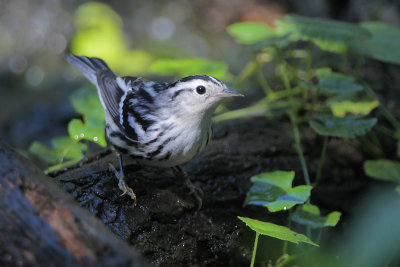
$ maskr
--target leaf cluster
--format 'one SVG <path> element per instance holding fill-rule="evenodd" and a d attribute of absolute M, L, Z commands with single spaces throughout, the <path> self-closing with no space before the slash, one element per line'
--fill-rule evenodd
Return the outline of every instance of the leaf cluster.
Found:
<path fill-rule="evenodd" d="M 307 237 L 298 233 L 294 235 L 292 229 L 248 218 L 238 217 L 256 232 L 256 241 L 260 234 L 284 240 L 283 256 L 286 254 L 286 242 L 315 244 L 312 240 L 311 229 L 334 226 L 339 222 L 340 212 L 334 211 L 322 216 L 318 207 L 311 204 L 313 188 L 317 187 L 321 179 L 330 138 L 348 138 L 360 143 L 362 147 L 368 147 L 371 156 L 382 158 L 385 154 L 375 132 L 379 131 L 389 136 L 399 143 L 400 138 L 400 125 L 382 104 L 368 84 L 359 80 L 362 58 L 367 57 L 388 63 L 400 64 L 400 30 L 391 25 L 380 22 L 369 22 L 357 24 L 324 19 L 311 18 L 294 15 L 288 15 L 283 18 L 275 21 L 275 28 L 263 23 L 249 22 L 241 22 L 230 25 L 226 31 L 239 43 L 245 45 L 244 54 L 250 55 L 251 59 L 237 78 L 236 82 L 243 87 L 255 79 L 263 90 L 264 97 L 249 107 L 225 113 L 216 117 L 217 121 L 245 116 L 263 114 L 267 116 L 287 116 L 291 121 L 295 146 L 302 168 L 302 172 L 305 184 L 292 187 L 294 172 L 280 171 L 258 174 L 250 178 L 253 184 L 248 193 L 243 205 L 256 205 L 265 207 L 270 212 L 290 210 L 287 221 L 306 226 Z M 302 151 L 300 126 L 312 128 L 323 140 L 318 168 L 314 178 L 310 177 L 306 158 Z M 396 191 L 400 192 L 400 162 L 384 159 L 365 161 L 364 167 L 366 174 L 376 179 L 391 181 L 397 183 Z M 378 125 L 378 119 L 370 115 L 375 109 L 391 126 Z M 271 77 L 266 77 L 266 65 L 274 66 L 275 70 Z M 270 80 L 281 82 L 281 90 L 274 89 L 270 84 Z M 332 62 L 318 59 L 337 55 Z M 295 211 L 290 211 L 294 206 L 298 206 Z M 256 243 L 252 263 L 253 265 L 256 248 Z"/>

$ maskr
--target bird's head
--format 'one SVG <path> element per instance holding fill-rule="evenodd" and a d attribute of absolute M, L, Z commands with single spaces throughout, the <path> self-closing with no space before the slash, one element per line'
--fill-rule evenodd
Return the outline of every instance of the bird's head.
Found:
<path fill-rule="evenodd" d="M 243 96 L 243 95 L 233 90 L 229 90 L 224 83 L 213 77 L 206 75 L 193 75 L 181 79 L 169 86 L 170 98 L 170 103 L 173 105 L 180 106 L 181 109 L 189 114 L 213 113 L 219 102 L 225 98 L 237 96 Z"/>

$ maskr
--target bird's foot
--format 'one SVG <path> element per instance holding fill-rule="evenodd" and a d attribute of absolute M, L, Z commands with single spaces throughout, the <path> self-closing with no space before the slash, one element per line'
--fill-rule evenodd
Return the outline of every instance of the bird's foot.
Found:
<path fill-rule="evenodd" d="M 136 204 L 136 195 L 133 190 L 133 189 L 129 187 L 126 183 L 124 179 L 124 174 L 122 168 L 119 172 L 111 163 L 109 165 L 110 169 L 114 172 L 119 181 L 118 184 L 119 189 L 124 192 L 119 196 L 128 195 L 134 202 L 134 207 Z"/>
<path fill-rule="evenodd" d="M 192 196 L 196 199 L 197 205 L 197 209 L 200 210 L 202 206 L 202 197 L 204 194 L 204 193 L 201 188 L 193 184 L 189 178 L 187 176 L 187 179 L 185 181 L 185 185 L 189 190 L 189 195 L 194 195 Z"/>
<path fill-rule="evenodd" d="M 174 166 L 176 167 L 172 167 L 172 169 L 176 177 L 178 177 L 184 180 L 185 187 L 186 186 L 189 190 L 189 194 L 194 196 L 193 197 L 196 199 L 197 205 L 197 209 L 200 210 L 202 206 L 202 198 L 201 198 L 204 194 L 201 188 L 200 188 L 193 184 L 185 171 L 178 166 Z"/>

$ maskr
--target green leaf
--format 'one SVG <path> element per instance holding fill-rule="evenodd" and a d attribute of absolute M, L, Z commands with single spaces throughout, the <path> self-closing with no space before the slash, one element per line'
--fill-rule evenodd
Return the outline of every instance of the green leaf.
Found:
<path fill-rule="evenodd" d="M 356 136 L 363 135 L 370 131 L 377 122 L 376 118 L 365 119 L 361 119 L 360 116 L 355 116 L 337 117 L 330 115 L 319 115 L 314 118 L 317 120 L 311 120 L 310 125 L 319 135 L 328 136 L 342 137 L 349 138 L 355 138 Z"/>
<path fill-rule="evenodd" d="M 316 18 L 312 18 L 295 15 L 287 15 L 284 19 L 276 21 L 282 33 L 290 33 L 293 41 L 299 40 L 310 41 L 314 43 L 324 50 L 339 53 L 344 53 L 347 51 L 350 41 L 355 40 L 363 39 L 369 36 L 371 34 L 367 30 L 355 24 L 338 21 Z"/>
<path fill-rule="evenodd" d="M 323 68 L 316 71 L 316 75 L 318 78 L 318 87 L 320 87 L 322 91 L 332 93 L 350 93 L 360 91 L 364 88 L 355 82 L 355 77 L 349 76 L 339 73 L 333 72 L 326 68 Z"/>
<path fill-rule="evenodd" d="M 245 48 L 243 54 L 248 54 L 262 50 L 267 48 L 268 47 L 277 47 L 281 49 L 284 48 L 289 45 L 291 41 L 288 37 L 288 35 L 283 35 L 285 36 L 274 37 L 259 41 L 252 44 Z"/>
<path fill-rule="evenodd" d="M 278 35 L 277 31 L 273 28 L 264 23 L 252 22 L 238 22 L 228 26 L 227 30 L 230 35 L 234 37 L 236 42 L 243 44 L 252 44 L 257 42 L 271 37 L 275 37 Z"/>
<path fill-rule="evenodd" d="M 364 40 L 356 40 L 351 43 L 351 47 L 353 52 L 365 55 L 381 61 L 389 63 L 400 64 L 400 29 L 396 27 L 386 23 L 382 22 L 365 22 L 360 24 L 362 28 L 367 30 L 372 33 L 372 37 Z"/>
<path fill-rule="evenodd" d="M 340 212 L 336 211 L 330 213 L 326 216 L 320 216 L 320 211 L 318 207 L 314 205 L 309 204 L 305 204 L 298 207 L 292 216 L 292 221 L 304 225 L 309 226 L 312 228 L 320 228 L 330 226 L 336 226 L 340 218 L 341 214 Z"/>
<path fill-rule="evenodd" d="M 264 235 L 268 236 L 282 240 L 291 242 L 297 244 L 301 242 L 310 244 L 316 246 L 320 246 L 313 242 L 306 236 L 293 231 L 286 227 L 274 224 L 253 219 L 244 217 L 237 217 L 253 230 L 258 233 Z"/>
<path fill-rule="evenodd" d="M 93 117 L 105 120 L 104 119 L 104 111 L 98 96 L 97 90 L 90 88 L 82 87 L 71 94 L 69 98 L 71 103 L 76 111 L 80 114 L 87 117 Z"/>
<path fill-rule="evenodd" d="M 78 119 L 74 119 L 69 122 L 68 127 L 68 131 L 71 138 L 72 139 L 76 141 L 85 140 L 87 140 L 96 143 L 102 147 L 106 147 L 106 143 L 104 130 L 105 124 L 102 124 L 102 127 L 94 127 L 89 124 L 85 123 Z"/>
<path fill-rule="evenodd" d="M 29 149 L 30 153 L 31 153 L 37 156 L 47 163 L 54 164 L 62 162 L 65 160 L 73 160 L 77 161 L 83 158 L 83 151 L 87 150 L 87 145 L 85 144 L 79 143 L 72 140 L 68 137 L 58 137 L 51 140 L 51 149 L 41 143 L 36 141 L 32 143 Z"/>
<path fill-rule="evenodd" d="M 391 181 L 395 182 L 400 183 L 400 162 L 385 159 L 381 159 L 379 160 L 369 160 L 364 162 L 364 170 L 367 175 L 373 178 L 380 180 Z"/>
<path fill-rule="evenodd" d="M 335 102 L 331 102 L 329 105 L 334 115 L 339 117 L 343 117 L 347 114 L 360 115 L 366 115 L 368 114 L 380 104 L 377 100 L 372 100 L 374 101 L 358 102 L 349 101 Z"/>
<path fill-rule="evenodd" d="M 292 183 L 295 175 L 294 171 L 277 171 L 273 172 L 268 172 L 262 173 L 251 178 L 253 185 L 248 192 L 243 205 L 257 205 L 267 207 L 269 211 L 274 212 L 292 208 L 294 205 L 304 203 L 309 197 L 313 186 L 301 185 L 296 187 L 292 187 Z"/>
<path fill-rule="evenodd" d="M 96 90 L 86 88 L 82 88 L 75 91 L 70 95 L 70 100 L 76 111 L 83 116 L 83 122 L 78 119 L 71 120 L 68 126 L 68 131 L 71 138 L 76 141 L 84 140 L 88 140 L 94 142 L 103 147 L 107 146 L 106 145 L 105 132 L 104 134 L 105 125 L 104 110 L 101 104 Z"/>
<path fill-rule="evenodd" d="M 129 49 L 125 38 L 122 26 L 122 20 L 118 14 L 107 4 L 95 2 L 89 2 L 79 6 L 75 13 L 75 26 L 76 30 L 71 45 L 71 50 L 74 54 L 99 57 L 106 61 L 110 67 L 121 75 L 145 74 L 147 71 L 152 59 L 151 55 L 147 52 L 142 50 L 133 50 Z"/>
<path fill-rule="evenodd" d="M 155 61 L 150 67 L 150 72 L 157 74 L 164 75 L 173 75 L 178 77 L 182 77 L 199 74 L 203 74 L 212 76 L 216 78 L 225 80 L 229 78 L 228 67 L 227 63 L 219 61 L 214 61 L 206 59 L 200 58 L 186 58 L 182 59 L 160 59 Z"/>

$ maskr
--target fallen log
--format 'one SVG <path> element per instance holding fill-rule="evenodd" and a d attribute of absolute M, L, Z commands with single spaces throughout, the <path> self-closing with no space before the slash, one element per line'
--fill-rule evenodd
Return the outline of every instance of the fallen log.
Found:
<path fill-rule="evenodd" d="M 100 221 L 87 211 L 80 207 L 74 199 L 60 188 L 50 177 L 46 176 L 28 160 L 13 151 L 5 145 L 0 143 L 0 266 L 147 266 L 146 262 L 133 248 L 113 235 Z"/>

